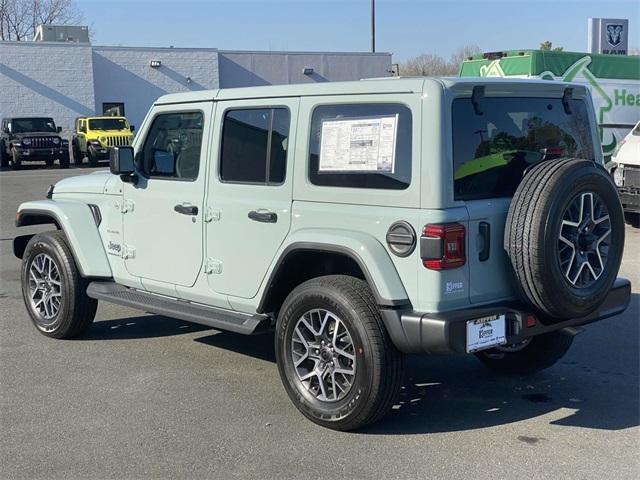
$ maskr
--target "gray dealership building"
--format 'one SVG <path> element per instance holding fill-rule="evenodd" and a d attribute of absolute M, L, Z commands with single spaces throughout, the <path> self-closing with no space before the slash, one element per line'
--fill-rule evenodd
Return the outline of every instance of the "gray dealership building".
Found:
<path fill-rule="evenodd" d="M 94 46 L 88 43 L 47 41 L 28 42 L 0 42 L 0 117 L 21 116 L 52 116 L 67 136 L 71 131 L 75 117 L 113 112 L 120 112 L 127 116 L 131 123 L 138 126 L 154 100 L 164 94 L 184 91 L 274 84 L 354 80 L 363 78 L 391 76 L 391 53 L 329 53 L 250 51 L 233 51 L 210 48 L 158 48 Z"/>

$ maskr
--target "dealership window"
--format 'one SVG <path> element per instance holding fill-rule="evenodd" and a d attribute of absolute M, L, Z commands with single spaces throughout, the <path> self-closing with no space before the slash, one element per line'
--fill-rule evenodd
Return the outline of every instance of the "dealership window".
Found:
<path fill-rule="evenodd" d="M 103 103 L 103 115 L 108 116 L 125 116 L 125 108 L 124 103 L 119 103 L 110 102 L 106 103 Z"/>
<path fill-rule="evenodd" d="M 203 128 L 203 112 L 180 112 L 176 113 L 162 114 L 156 116 L 145 140 L 142 155 L 143 171 L 147 177 L 154 177 L 171 179 L 194 180 L 198 177 Z"/>
<path fill-rule="evenodd" d="M 284 182 L 286 171 L 286 166 L 290 120 L 289 110 L 285 108 L 259 108 L 251 109 L 229 110 L 224 116 L 220 165 L 220 179 L 225 182 L 274 185 Z"/>
<path fill-rule="evenodd" d="M 469 200 L 496 197 L 508 197 L 513 195 L 528 169 L 539 162 L 564 157 L 576 157 L 594 160 L 593 144 L 587 107 L 584 101 L 572 98 L 566 106 L 561 98 L 535 98 L 487 97 L 482 100 L 482 115 L 476 112 L 471 98 L 460 98 L 453 101 L 452 114 L 454 178 L 454 192 L 456 200 Z"/>
<path fill-rule="evenodd" d="M 313 184 L 323 186 L 382 189 L 405 189 L 410 185 L 412 165 L 412 117 L 410 109 L 404 105 L 392 103 L 361 103 L 357 104 L 323 105 L 315 108 L 312 115 L 309 157 L 309 177 Z"/>

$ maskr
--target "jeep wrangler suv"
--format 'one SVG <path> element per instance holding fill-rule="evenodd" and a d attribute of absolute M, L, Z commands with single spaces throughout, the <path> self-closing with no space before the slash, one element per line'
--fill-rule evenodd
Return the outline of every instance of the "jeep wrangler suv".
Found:
<path fill-rule="evenodd" d="M 126 146 L 131 145 L 133 135 L 134 127 L 129 125 L 127 119 L 122 117 L 105 116 L 107 117 L 80 117 L 75 120 L 74 134 L 72 138 L 72 147 L 74 164 L 82 164 L 85 157 L 86 157 L 90 166 L 96 167 L 99 161 L 108 159 L 109 155 L 110 149 L 117 146 Z"/>
<path fill-rule="evenodd" d="M 100 300 L 247 335 L 274 329 L 276 360 L 284 387 L 296 407 L 313 422 L 335 429 L 352 430 L 380 419 L 393 405 L 402 384 L 403 354 L 473 354 L 487 367 L 505 373 L 529 374 L 551 366 L 567 352 L 580 326 L 624 312 L 630 300 L 630 282 L 617 278 L 624 245 L 623 214 L 614 183 L 604 168 L 591 99 L 586 87 L 569 83 L 525 80 L 412 78 L 201 91 L 163 96 L 154 103 L 132 145 L 113 149 L 109 171 L 61 180 L 49 189 L 49 198 L 23 203 L 17 213 L 16 225 L 53 224 L 55 231 L 16 237 L 14 252 L 22 261 L 22 289 L 26 308 L 37 330 L 52 338 L 80 336 L 92 323 Z"/>
<path fill-rule="evenodd" d="M 45 161 L 47 166 L 52 166 L 57 158 L 61 168 L 69 168 L 69 150 L 68 141 L 60 137 L 61 128 L 56 126 L 53 119 L 48 117 L 3 118 L 0 125 L 0 166 L 5 167 L 12 165 L 13 169 L 20 169 L 24 161 Z"/>

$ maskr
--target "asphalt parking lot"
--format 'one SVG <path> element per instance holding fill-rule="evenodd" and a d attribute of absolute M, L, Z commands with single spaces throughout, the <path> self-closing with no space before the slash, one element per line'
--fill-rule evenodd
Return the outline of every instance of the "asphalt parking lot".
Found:
<path fill-rule="evenodd" d="M 316 426 L 302 417 L 290 402 L 278 377 L 270 335 L 246 337 L 102 303 L 91 331 L 82 340 L 53 341 L 35 332 L 23 305 L 19 285 L 19 261 L 13 257 L 14 215 L 19 202 L 43 198 L 48 185 L 63 177 L 91 171 L 32 168 L 21 172 L 0 171 L 0 478 L 280 478 L 284 479 L 525 478 L 634 479 L 640 476 L 639 341 L 640 230 L 627 227 L 625 255 L 621 274 L 634 282 L 632 305 L 624 315 L 592 325 L 577 337 L 569 354 L 556 366 L 531 378 L 504 378 L 491 373 L 472 357 L 409 357 L 400 403 L 381 423 L 356 433 L 338 433 Z"/>

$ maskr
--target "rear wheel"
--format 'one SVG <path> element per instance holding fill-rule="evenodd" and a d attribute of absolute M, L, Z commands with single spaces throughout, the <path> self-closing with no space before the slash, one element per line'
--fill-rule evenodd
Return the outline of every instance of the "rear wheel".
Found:
<path fill-rule="evenodd" d="M 53 231 L 35 235 L 27 244 L 23 257 L 21 276 L 23 299 L 32 321 L 40 333 L 53 338 L 72 338 L 80 335 L 88 329 L 93 321 L 97 307 L 97 301 L 86 295 L 87 281 L 81 277 L 63 232 Z"/>
<path fill-rule="evenodd" d="M 6 168 L 9 164 L 9 157 L 7 153 L 6 152 L 6 148 L 4 144 L 0 142 L 0 167 Z"/>
<path fill-rule="evenodd" d="M 287 393 L 297 408 L 308 418 L 319 425 L 338 430 L 352 430 L 377 421 L 390 409 L 399 391 L 402 373 L 403 357 L 390 340 L 383 325 L 378 308 L 368 286 L 364 281 L 348 276 L 334 275 L 309 280 L 296 288 L 286 299 L 279 315 L 276 331 L 275 347 L 279 372 Z"/>
<path fill-rule="evenodd" d="M 573 335 L 562 331 L 556 331 L 530 338 L 517 344 L 501 346 L 476 353 L 476 357 L 489 368 L 500 373 L 526 375 L 533 374 L 550 367 L 560 360 L 567 352 L 573 343 Z"/>
<path fill-rule="evenodd" d="M 72 142 L 72 146 L 73 162 L 75 165 L 79 165 L 83 163 L 83 156 L 79 148 L 75 139 L 73 139 Z"/>

